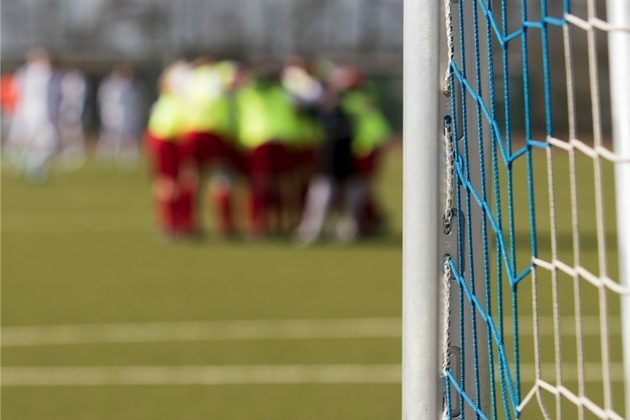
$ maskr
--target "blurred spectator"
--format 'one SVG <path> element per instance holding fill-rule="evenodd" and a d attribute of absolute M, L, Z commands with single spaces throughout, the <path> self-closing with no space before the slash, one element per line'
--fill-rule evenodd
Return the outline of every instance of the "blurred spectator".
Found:
<path fill-rule="evenodd" d="M 46 178 L 51 159 L 58 149 L 59 139 L 57 126 L 60 104 L 60 78 L 54 69 L 48 52 L 42 49 L 32 50 L 28 55 L 26 64 L 16 71 L 16 85 L 19 93 L 19 97 L 6 146 L 6 153 L 12 163 L 30 179 L 36 181 L 41 181 Z"/>
<path fill-rule="evenodd" d="M 61 138 L 60 156 L 62 165 L 67 169 L 75 169 L 82 165 L 85 160 L 85 137 L 83 125 L 83 117 L 85 110 L 87 91 L 87 84 L 85 76 L 78 68 L 70 67 L 65 70 L 61 76 L 60 87 L 61 99 L 59 113 L 59 131 Z"/>
<path fill-rule="evenodd" d="M 132 167 L 138 164 L 139 152 L 139 141 L 142 131 L 144 108 L 144 100 L 141 87 L 135 76 L 134 70 L 128 65 L 118 65 L 101 83 L 98 89 L 98 101 L 101 124 L 101 132 L 96 151 L 98 158 L 103 161 L 115 161 L 124 166 Z"/>

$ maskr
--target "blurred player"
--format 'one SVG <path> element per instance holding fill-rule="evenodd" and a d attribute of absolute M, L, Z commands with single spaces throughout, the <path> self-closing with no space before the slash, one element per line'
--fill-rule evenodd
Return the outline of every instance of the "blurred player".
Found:
<path fill-rule="evenodd" d="M 142 129 L 144 110 L 144 100 L 141 87 L 135 77 L 133 69 L 127 65 L 118 65 L 101 83 L 98 89 L 98 101 L 101 124 L 101 134 L 96 148 L 97 157 L 103 161 L 116 161 L 124 166 L 132 167 L 136 165 L 139 157 L 139 141 Z"/>
<path fill-rule="evenodd" d="M 360 218 L 360 234 L 364 236 L 375 234 L 381 231 L 385 222 L 383 213 L 377 201 L 374 185 L 380 165 L 380 160 L 383 148 L 391 136 L 391 128 L 387 120 L 379 108 L 377 102 L 366 81 L 364 76 L 358 69 L 351 67 L 343 67 L 336 72 L 334 83 L 343 91 L 342 108 L 352 118 L 354 135 L 352 143 L 353 165 L 365 191 L 365 199 Z"/>
<path fill-rule="evenodd" d="M 235 153 L 232 138 L 232 123 L 227 95 L 235 72 L 231 64 L 226 62 L 215 64 L 201 57 L 195 62 L 188 79 L 186 89 L 186 110 L 184 131 L 182 141 L 181 198 L 192 207 L 196 208 L 201 181 L 206 173 L 214 174 L 211 185 L 211 200 L 214 204 L 217 216 L 217 228 L 222 235 L 231 237 L 235 232 L 232 199 L 234 160 Z"/>
<path fill-rule="evenodd" d="M 286 205 L 288 187 L 293 166 L 293 157 L 290 150 L 291 144 L 297 141 L 299 134 L 298 120 L 290 96 L 280 84 L 278 72 L 265 68 L 252 83 L 240 90 L 237 96 L 238 121 L 239 125 L 238 131 L 239 141 L 247 155 L 250 189 L 250 198 L 249 215 L 251 236 L 257 238 L 273 233 L 280 233 L 283 229 L 283 204 Z"/>
<path fill-rule="evenodd" d="M 359 71 L 353 68 L 341 68 L 334 72 L 321 112 L 321 117 L 325 131 L 325 139 L 321 149 L 318 176 L 312 181 L 308 192 L 307 201 L 303 217 L 297 232 L 298 240 L 303 243 L 308 244 L 319 238 L 336 196 L 341 195 L 342 214 L 336 226 L 336 234 L 338 239 L 345 242 L 355 240 L 361 235 L 369 234 L 381 216 L 376 207 L 372 190 L 372 185 L 377 168 L 379 149 L 387 141 L 390 131 L 388 124 L 369 93 L 363 87 L 363 77 Z"/>
<path fill-rule="evenodd" d="M 181 200 L 181 189 L 179 184 L 181 151 L 180 140 L 184 122 L 185 106 L 183 99 L 187 69 L 184 63 L 175 63 L 164 71 L 159 83 L 159 97 L 151 109 L 146 136 L 147 145 L 153 165 L 154 178 L 153 189 L 158 228 L 163 237 L 167 239 L 194 236 L 198 231 L 192 208 Z"/>
<path fill-rule="evenodd" d="M 58 148 L 59 142 L 58 130 L 57 126 L 60 102 L 60 87 L 59 78 L 54 69 L 49 54 L 44 50 L 38 49 L 29 53 L 26 64 L 16 72 L 16 83 L 19 93 L 19 97 L 6 146 L 7 154 L 12 163 L 30 179 L 36 181 L 42 181 L 46 178 L 51 160 Z"/>
<path fill-rule="evenodd" d="M 282 84 L 290 95 L 296 110 L 296 116 L 298 123 L 297 141 L 292 146 L 292 151 L 294 163 L 294 169 L 291 179 L 288 208 L 292 218 L 298 222 L 303 210 L 304 201 L 309 182 L 314 173 L 316 154 L 316 149 L 323 135 L 321 126 L 317 116 L 324 92 L 322 83 L 312 74 L 310 66 L 307 60 L 300 56 L 291 56 L 287 61 L 282 76 Z"/>
<path fill-rule="evenodd" d="M 84 163 L 85 157 L 85 138 L 82 119 L 84 114 L 87 94 L 87 84 L 86 79 L 82 72 L 76 68 L 68 68 L 62 73 L 60 81 L 60 92 L 61 96 L 59 114 L 59 130 L 61 139 L 60 150 L 60 154 L 61 164 L 67 169 L 76 169 Z"/>
<path fill-rule="evenodd" d="M 338 224 L 339 238 L 347 241 L 355 238 L 358 232 L 358 217 L 364 202 L 364 191 L 363 184 L 356 179 L 353 163 L 352 149 L 353 131 L 353 123 L 350 116 L 344 111 L 341 101 L 341 92 L 334 84 L 326 93 L 320 112 L 320 116 L 324 129 L 324 139 L 319 152 L 317 168 L 317 173 L 309 185 L 303 216 L 297 231 L 297 240 L 306 245 L 310 244 L 320 238 L 336 197 L 342 196 L 342 216 Z"/>

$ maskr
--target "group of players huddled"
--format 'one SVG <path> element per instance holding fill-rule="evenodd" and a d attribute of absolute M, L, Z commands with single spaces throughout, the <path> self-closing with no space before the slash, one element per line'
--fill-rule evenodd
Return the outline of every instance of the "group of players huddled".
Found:
<path fill-rule="evenodd" d="M 162 235 L 168 239 L 197 238 L 201 232 L 198 210 L 203 179 L 210 179 L 209 201 L 214 207 L 217 231 L 225 237 L 233 237 L 244 229 L 249 237 L 255 239 L 281 234 L 294 234 L 299 243 L 310 244 L 328 233 L 344 243 L 382 230 L 383 216 L 373 193 L 373 183 L 380 153 L 390 136 L 390 126 L 376 103 L 374 96 L 363 74 L 357 68 L 328 66 L 316 70 L 304 57 L 290 57 L 284 66 L 263 66 L 251 69 L 231 61 L 214 61 L 202 57 L 189 62 L 177 61 L 166 67 L 159 81 L 159 95 L 150 112 L 146 140 L 154 171 L 153 189 L 158 227 Z M 246 227 L 236 227 L 234 187 L 237 177 L 244 177 L 247 186 Z M 338 209 L 334 224 L 327 216 Z"/>

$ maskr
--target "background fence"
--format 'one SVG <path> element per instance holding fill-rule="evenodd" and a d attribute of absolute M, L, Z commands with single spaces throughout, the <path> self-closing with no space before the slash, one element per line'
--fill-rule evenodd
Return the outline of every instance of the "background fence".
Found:
<path fill-rule="evenodd" d="M 382 91 L 388 113 L 395 125 L 399 126 L 401 105 L 402 51 L 402 0 L 144 0 L 13 0 L 2 3 L 1 44 L 4 70 L 10 69 L 20 62 L 29 48 L 40 45 L 49 48 L 64 60 L 79 64 L 96 80 L 118 60 L 130 61 L 140 68 L 148 80 L 153 80 L 165 62 L 189 52 L 204 52 L 256 62 L 272 58 L 279 59 L 293 53 L 328 57 L 338 62 L 358 64 L 376 79 Z M 535 125 L 544 131 L 544 109 L 539 104 L 544 102 L 542 74 L 534 74 L 531 81 L 531 98 Z M 520 80 L 520 47 L 515 44 L 510 65 L 514 72 L 513 110 L 518 113 L 523 102 Z M 589 92 L 587 57 L 585 53 L 573 56 L 577 88 Z M 551 74 L 554 105 L 563 110 L 566 101 L 564 78 Z M 533 33 L 529 43 L 530 65 L 538 69 L 541 59 L 541 41 Z M 520 22 L 521 0 L 510 0 L 507 11 L 511 29 Z M 591 126 L 590 102 L 576 104 L 578 113 L 583 116 L 579 124 L 587 129 Z M 576 32 L 572 39 L 574 51 L 586 51 L 587 38 Z M 540 15 L 539 1 L 524 1 L 531 20 Z M 576 0 L 573 7 L 575 16 L 586 17 L 586 0 Z M 567 130 L 567 116 L 556 112 L 554 125 L 560 131 Z M 549 15 L 561 17 L 561 2 L 549 2 Z M 597 36 L 598 51 L 605 57 L 607 47 L 605 37 Z M 603 63 L 600 70 L 604 91 L 607 86 L 607 63 Z M 562 51 L 550 51 L 551 60 L 563 60 Z M 602 98 L 603 113 L 608 116 L 609 99 Z M 603 129 L 609 131 L 610 121 L 603 121 Z M 596 2 L 603 9 L 604 2 Z"/>

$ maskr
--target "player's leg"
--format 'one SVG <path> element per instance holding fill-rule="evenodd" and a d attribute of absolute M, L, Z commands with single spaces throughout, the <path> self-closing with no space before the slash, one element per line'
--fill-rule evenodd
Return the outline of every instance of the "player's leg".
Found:
<path fill-rule="evenodd" d="M 80 117 L 79 119 L 69 118 L 61 124 L 60 129 L 61 139 L 60 162 L 63 168 L 67 170 L 75 170 L 82 166 L 86 158 L 85 136 Z"/>
<path fill-rule="evenodd" d="M 107 127 L 103 127 L 97 142 L 95 153 L 97 159 L 103 163 L 110 163 L 114 158 L 115 154 L 117 130 L 113 128 Z"/>
<path fill-rule="evenodd" d="M 198 197 L 201 177 L 205 158 L 203 144 L 203 137 L 198 133 L 186 133 L 180 140 L 178 144 L 178 148 L 180 156 L 178 185 L 179 183 L 178 211 L 177 213 L 179 230 L 189 235 L 194 235 L 200 232 L 197 218 L 198 208 Z"/>
<path fill-rule="evenodd" d="M 139 155 L 139 149 L 137 139 L 133 134 L 125 132 L 126 133 L 121 133 L 120 144 L 120 150 L 118 156 L 118 164 L 125 168 L 134 168 L 138 165 Z"/>
<path fill-rule="evenodd" d="M 289 146 L 281 142 L 273 142 L 272 145 L 273 179 L 271 184 L 270 199 L 270 209 L 273 220 L 276 233 L 280 233 L 289 232 L 296 224 L 298 202 L 297 191 L 298 182 L 297 175 L 297 165 L 294 152 Z"/>
<path fill-rule="evenodd" d="M 356 240 L 360 233 L 361 219 L 362 214 L 365 210 L 367 194 L 368 189 L 366 180 L 359 176 L 348 178 L 344 186 L 344 191 L 342 203 L 342 213 L 336 227 L 336 234 L 338 239 L 343 242 L 350 242 Z"/>
<path fill-rule="evenodd" d="M 297 230 L 297 237 L 298 241 L 305 244 L 309 244 L 317 240 L 321 234 L 335 194 L 335 182 L 331 177 L 323 175 L 318 175 L 309 185 L 304 212 Z"/>
<path fill-rule="evenodd" d="M 56 151 L 56 133 L 54 127 L 47 125 L 40 125 L 31 127 L 26 146 L 25 161 L 25 174 L 32 182 L 42 182 L 47 178 L 49 166 Z"/>
<path fill-rule="evenodd" d="M 381 159 L 382 151 L 377 148 L 370 153 L 364 156 L 354 158 L 356 173 L 364 180 L 365 196 L 362 208 L 360 212 L 360 226 L 359 230 L 361 235 L 373 235 L 379 233 L 382 229 L 385 222 L 385 217 L 376 195 L 375 186 L 376 181 Z"/>
<path fill-rule="evenodd" d="M 273 171 L 273 158 L 272 149 L 269 142 L 261 145 L 251 150 L 248 157 L 249 173 L 249 225 L 250 235 L 255 239 L 261 238 L 269 232 L 268 215 L 272 193 Z"/>
<path fill-rule="evenodd" d="M 178 235 L 178 197 L 179 193 L 178 182 L 179 160 L 177 144 L 166 140 L 147 135 L 147 141 L 151 159 L 153 164 L 153 192 L 156 215 L 156 221 L 159 232 L 167 238 L 171 239 Z"/>
<path fill-rule="evenodd" d="M 233 210 L 233 187 L 234 169 L 236 166 L 235 156 L 236 152 L 232 150 L 228 142 L 223 138 L 213 133 L 207 133 L 205 140 L 205 149 L 206 161 L 212 174 L 209 192 L 209 203 L 214 206 L 216 217 L 216 227 L 220 234 L 224 236 L 232 236 L 235 232 L 235 226 Z"/>
<path fill-rule="evenodd" d="M 24 119 L 18 114 L 13 120 L 9 129 L 8 137 L 3 149 L 4 154 L 12 165 L 20 172 L 24 171 L 25 161 L 25 147 L 27 140 L 29 126 Z"/>
<path fill-rule="evenodd" d="M 295 229 L 300 222 L 305 208 L 308 188 L 314 174 L 314 158 L 315 154 L 314 147 L 303 145 L 290 151 L 291 155 L 292 165 L 290 177 L 290 205 L 289 212 L 290 220 L 290 228 Z"/>
<path fill-rule="evenodd" d="M 315 173 L 316 149 L 312 146 L 305 146 L 300 148 L 297 152 L 296 161 L 297 159 L 298 183 L 298 192 L 297 190 L 298 198 L 298 219 L 303 212 L 306 201 L 306 196 L 308 189 L 308 187 Z"/>

